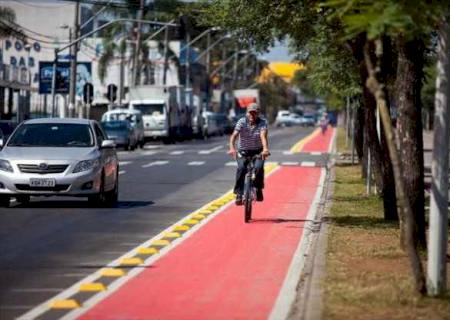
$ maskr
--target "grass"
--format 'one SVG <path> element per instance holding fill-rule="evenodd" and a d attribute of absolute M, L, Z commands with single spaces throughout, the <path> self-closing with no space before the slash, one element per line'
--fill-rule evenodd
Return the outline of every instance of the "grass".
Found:
<path fill-rule="evenodd" d="M 450 319 L 450 295 L 433 299 L 416 295 L 413 288 L 409 262 L 404 252 L 399 248 L 399 232 L 397 223 L 384 221 L 382 201 L 378 196 L 365 196 L 365 184 L 361 177 L 359 166 L 341 166 L 337 165 L 335 173 L 335 181 L 333 199 L 329 219 L 328 247 L 326 255 L 327 273 L 323 282 L 324 302 L 323 319 Z M 345 152 L 345 141 L 344 132 L 341 128 L 338 137 L 338 151 Z"/>

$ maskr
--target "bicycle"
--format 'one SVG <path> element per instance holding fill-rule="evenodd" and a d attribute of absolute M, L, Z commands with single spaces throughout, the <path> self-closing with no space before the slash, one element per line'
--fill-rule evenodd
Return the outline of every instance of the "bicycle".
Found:
<path fill-rule="evenodd" d="M 245 174 L 244 185 L 243 199 L 244 211 L 244 219 L 246 224 L 251 220 L 252 210 L 252 202 L 256 200 L 256 189 L 254 186 L 254 181 L 256 176 L 255 171 L 255 160 L 262 157 L 260 154 L 252 156 L 245 156 L 247 165 L 246 176 Z"/>

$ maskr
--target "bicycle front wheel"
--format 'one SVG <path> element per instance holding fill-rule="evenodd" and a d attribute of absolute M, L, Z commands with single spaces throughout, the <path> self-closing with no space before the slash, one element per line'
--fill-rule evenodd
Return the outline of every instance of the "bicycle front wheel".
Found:
<path fill-rule="evenodd" d="M 244 214 L 245 219 L 245 223 L 247 223 L 251 220 L 252 210 L 252 198 L 251 189 L 252 191 L 251 178 L 247 179 L 246 180 L 244 191 L 244 206 L 245 216 Z"/>

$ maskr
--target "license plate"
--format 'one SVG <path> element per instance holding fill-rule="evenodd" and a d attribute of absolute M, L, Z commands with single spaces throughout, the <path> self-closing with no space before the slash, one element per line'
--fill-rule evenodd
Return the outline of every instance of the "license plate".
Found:
<path fill-rule="evenodd" d="M 30 186 L 35 187 L 53 187 L 56 185 L 56 181 L 55 179 L 45 178 L 30 178 Z"/>

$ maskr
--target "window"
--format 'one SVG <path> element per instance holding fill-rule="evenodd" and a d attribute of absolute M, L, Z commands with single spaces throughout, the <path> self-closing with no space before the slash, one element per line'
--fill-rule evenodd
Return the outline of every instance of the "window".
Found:
<path fill-rule="evenodd" d="M 19 147 L 23 146 L 30 147 L 92 147 L 94 144 L 94 140 L 89 125 L 83 124 L 55 123 L 41 123 L 37 124 L 27 124 L 20 126 L 11 138 L 7 146 L 14 146 Z"/>

